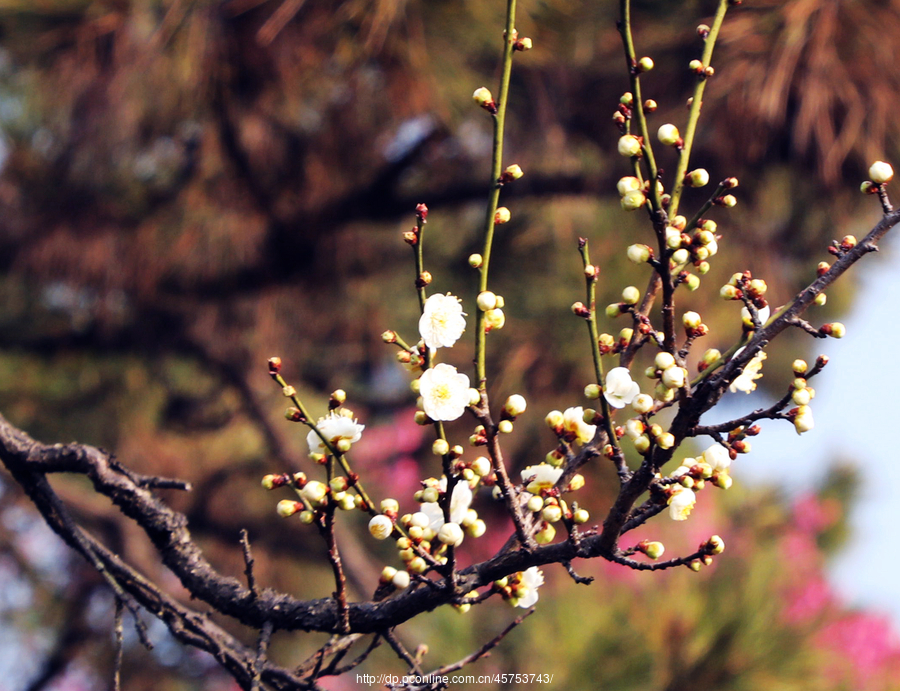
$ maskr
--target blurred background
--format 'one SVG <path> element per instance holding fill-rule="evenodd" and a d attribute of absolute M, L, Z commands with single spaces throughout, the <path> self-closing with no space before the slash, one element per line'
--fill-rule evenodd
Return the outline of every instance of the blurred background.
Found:
<path fill-rule="evenodd" d="M 435 291 L 456 293 L 474 311 L 475 278 L 465 259 L 478 249 L 490 155 L 490 119 L 470 101 L 475 87 L 496 88 L 505 2 L 447 0 L 0 0 L 0 412 L 43 442 L 79 441 L 104 447 L 137 471 L 190 480 L 194 492 L 162 494 L 189 517 L 192 532 L 217 568 L 238 576 L 243 570 L 237 532 L 249 529 L 260 583 L 309 599 L 332 592 L 323 547 L 312 532 L 274 515 L 277 497 L 258 488 L 263 473 L 307 469 L 305 434 L 282 419 L 284 400 L 266 373 L 267 357 L 282 356 L 285 375 L 316 413 L 324 413 L 329 392 L 341 386 L 366 430 L 353 456 L 374 497 L 396 496 L 407 511 L 418 480 L 437 473 L 425 431 L 413 425 L 409 379 L 379 335 L 389 327 L 413 341 L 418 310 L 411 253 L 402 240 L 419 201 L 430 206 L 425 252 Z M 827 352 L 833 363 L 815 383 L 817 429 L 799 440 L 790 425 L 768 425 L 734 466 L 735 486 L 728 492 L 706 492 L 686 525 L 659 520 L 634 536 L 664 540 L 671 555 L 686 552 L 716 532 L 729 550 L 704 572 L 637 573 L 602 563 L 576 565 L 596 583 L 577 587 L 560 568 L 547 569 L 537 613 L 467 673 L 518 672 L 552 674 L 560 689 L 900 689 L 894 515 L 893 365 L 898 287 L 888 250 L 863 262 L 809 319 L 846 321 L 850 333 L 839 345 L 787 334 L 770 350 L 759 392 L 727 396 L 715 422 L 763 405 L 789 385 L 791 360 Z M 873 159 L 900 161 L 900 66 L 893 57 L 900 16 L 898 0 L 757 0 L 731 10 L 716 50 L 694 161 L 717 179 L 739 177 L 738 208 L 712 213 L 723 237 L 710 274 L 678 307 L 700 311 L 712 332 L 697 348 L 728 348 L 741 333 L 737 305 L 718 300 L 718 288 L 736 270 L 767 279 L 772 304 L 781 305 L 812 279 L 831 239 L 862 234 L 879 218 L 878 202 L 857 192 Z M 589 237 L 604 305 L 648 277 L 624 259 L 625 245 L 648 238 L 645 217 L 620 211 L 614 183 L 626 171 L 610 116 L 628 85 L 612 1 L 521 0 L 517 27 L 536 47 L 516 57 L 507 124 L 506 163 L 518 162 L 527 175 L 502 193 L 513 219 L 496 238 L 492 286 L 506 298 L 507 327 L 490 336 L 491 395 L 525 394 L 530 408 L 507 439 L 507 456 L 514 470 L 538 461 L 555 443 L 541 421 L 547 410 L 582 404 L 591 369 L 587 335 L 567 307 L 584 294 L 576 238 Z M 111 689 L 113 602 L 99 576 L 53 537 L 7 475 L 0 475 L 0 691 Z M 658 65 L 644 80 L 645 95 L 660 104 L 650 124 L 684 123 L 691 81 L 685 67 L 701 50 L 695 30 L 717 4 L 706 0 L 634 0 L 637 47 Z M 155 622 L 153 653 L 127 638 L 122 686 L 130 691 L 232 690 L 213 659 L 175 644 Z M 407 645 L 429 644 L 426 670 L 457 660 L 496 634 L 515 613 L 498 601 L 463 616 L 446 607 L 399 629 Z M 180 592 L 143 536 L 80 479 L 54 477 L 54 485 L 86 525 L 151 578 Z M 341 534 L 355 598 L 366 598 L 395 552 L 365 537 L 363 516 L 352 516 Z M 613 469 L 598 463 L 580 500 L 599 521 L 615 490 Z M 468 561 L 492 555 L 506 537 L 499 516 L 484 496 L 475 505 L 490 527 L 487 537 L 466 543 Z M 271 657 L 287 666 L 301 663 L 325 637 L 276 634 Z M 404 673 L 394 655 L 380 648 L 360 671 Z M 463 368 L 472 360 L 470 337 L 446 357 Z M 322 681 L 329 690 L 361 688 L 348 678 Z M 254 634 L 222 618 L 221 623 L 253 645 Z M 705 194 L 694 190 L 682 206 L 695 209 Z M 660 166 L 674 169 L 674 157 L 662 152 Z"/>

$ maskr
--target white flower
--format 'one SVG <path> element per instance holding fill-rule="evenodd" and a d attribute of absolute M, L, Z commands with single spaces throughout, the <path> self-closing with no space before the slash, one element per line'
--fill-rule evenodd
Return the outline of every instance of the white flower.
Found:
<path fill-rule="evenodd" d="M 318 420 L 316 427 L 329 442 L 336 444 L 341 440 L 346 440 L 352 444 L 358 441 L 365 426 L 360 424 L 355 420 L 333 411 L 326 416 Z M 325 453 L 327 450 L 318 434 L 311 429 L 307 437 L 310 453 Z"/>
<path fill-rule="evenodd" d="M 631 403 L 640 392 L 639 385 L 633 381 L 627 368 L 623 367 L 617 367 L 610 370 L 605 377 L 604 386 L 604 397 L 610 406 L 617 408 L 622 408 L 626 405 Z"/>
<path fill-rule="evenodd" d="M 766 352 L 760 352 L 745 366 L 743 371 L 732 383 L 729 388 L 731 392 L 735 392 L 739 391 L 748 394 L 757 389 L 755 381 L 763 376 L 761 370 L 764 361 L 767 357 Z M 735 356 L 742 350 L 735 352 Z"/>
<path fill-rule="evenodd" d="M 419 332 L 427 347 L 434 349 L 451 346 L 460 338 L 466 327 L 465 317 L 459 299 L 450 294 L 432 294 L 425 302 L 422 314 L 419 321 Z"/>
<path fill-rule="evenodd" d="M 725 470 L 731 465 L 731 458 L 727 449 L 719 443 L 715 443 L 706 449 L 702 455 L 703 461 L 709 465 L 714 472 L 720 470 Z"/>
<path fill-rule="evenodd" d="M 460 524 L 464 521 L 473 498 L 472 490 L 465 481 L 461 480 L 454 486 L 450 504 L 450 522 Z M 421 512 L 427 516 L 429 521 L 428 525 L 435 533 L 439 532 L 444 523 L 443 511 L 437 502 L 426 502 L 421 505 Z M 446 489 L 446 477 L 442 477 L 440 485 L 442 491 Z"/>
<path fill-rule="evenodd" d="M 556 484 L 563 472 L 562 468 L 556 468 L 548 464 L 543 463 L 538 465 L 529 466 L 521 471 L 521 476 L 523 483 L 527 483 L 526 490 L 530 493 L 535 495 L 539 494 L 541 490 L 549 490 Z"/>
<path fill-rule="evenodd" d="M 445 421 L 452 421 L 462 416 L 469 401 L 469 379 L 467 375 L 458 372 L 456 368 L 450 365 L 441 363 L 425 371 L 419 379 L 419 392 L 422 399 L 423 410 L 432 420 Z"/>
<path fill-rule="evenodd" d="M 567 432 L 574 436 L 576 440 L 582 443 L 586 443 L 590 442 L 594 435 L 596 430 L 596 426 L 585 423 L 583 418 L 584 412 L 582 406 L 572 408 L 568 408 L 563 414 L 563 429 Z"/>
<path fill-rule="evenodd" d="M 393 530 L 393 524 L 390 518 L 384 515 L 376 515 L 369 521 L 368 528 L 370 533 L 375 539 L 382 540 L 388 538 Z"/>
<path fill-rule="evenodd" d="M 682 521 L 687 519 L 696 502 L 696 496 L 693 490 L 676 485 L 668 499 L 669 510 L 669 514 L 672 519 L 678 521 Z"/>
<path fill-rule="evenodd" d="M 544 578 L 542 572 L 535 565 L 521 573 L 519 585 L 520 586 L 519 595 L 512 600 L 514 606 L 522 608 L 529 608 L 535 605 L 539 598 L 538 588 L 544 584 Z"/>
<path fill-rule="evenodd" d="M 797 432 L 799 434 L 809 431 L 814 428 L 814 422 L 812 410 L 808 405 L 802 405 L 797 408 L 797 411 L 794 420 L 794 425 Z"/>

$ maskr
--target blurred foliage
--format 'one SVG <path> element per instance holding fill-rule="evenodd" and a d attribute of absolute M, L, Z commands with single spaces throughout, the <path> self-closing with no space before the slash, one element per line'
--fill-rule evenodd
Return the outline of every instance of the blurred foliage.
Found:
<path fill-rule="evenodd" d="M 236 532 L 249 528 L 262 582 L 305 597 L 329 593 L 319 545 L 301 527 L 275 519 L 272 498 L 255 489 L 260 474 L 303 467 L 304 437 L 278 417 L 283 402 L 264 371 L 267 356 L 281 354 L 288 378 L 319 413 L 329 390 L 341 385 L 367 428 L 357 461 L 379 491 L 401 494 L 433 472 L 420 430 L 409 423 L 409 383 L 378 336 L 387 327 L 412 335 L 417 312 L 409 250 L 399 239 L 420 200 L 430 205 L 425 252 L 436 290 L 474 299 L 466 256 L 477 249 L 488 165 L 490 124 L 469 98 L 474 87 L 496 83 L 503 3 L 430 0 L 0 0 L 0 411 L 44 441 L 73 439 L 105 446 L 138 471 L 190 479 L 196 491 L 165 498 L 190 516 L 192 531 L 221 569 L 242 572 Z M 721 37 L 695 157 L 715 178 L 740 177 L 740 207 L 715 216 L 724 237 L 712 272 L 681 307 L 699 310 L 714 331 L 704 346 L 726 348 L 739 333 L 736 306 L 715 300 L 716 288 L 736 269 L 767 279 L 774 304 L 785 301 L 812 277 L 830 239 L 865 228 L 877 210 L 855 191 L 869 161 L 898 154 L 900 65 L 892 57 L 900 7 L 898 0 L 758 0 L 731 13 Z M 605 305 L 640 274 L 623 259 L 622 248 L 646 228 L 619 210 L 613 183 L 624 171 L 610 117 L 627 83 L 615 21 L 617 2 L 523 1 L 518 29 L 536 42 L 514 69 L 506 151 L 527 173 L 504 193 L 514 217 L 497 237 L 493 287 L 507 298 L 508 326 L 491 337 L 492 392 L 524 392 L 534 412 L 578 404 L 590 370 L 585 333 L 566 307 L 584 293 L 575 241 L 589 237 Z M 783 499 L 735 494 L 720 518 L 734 529 L 727 556 L 709 573 L 623 577 L 619 569 L 590 565 L 600 581 L 588 590 L 555 580 L 535 616 L 485 663 L 499 671 L 552 672 L 572 688 L 895 688 L 834 671 L 815 631 L 849 616 L 837 606 L 787 626 L 781 616 L 793 579 L 821 580 L 819 550 L 803 572 L 776 544 L 792 525 Z M 23 635 L 19 649 L 47 661 L 60 650 L 60 671 L 94 689 L 105 684 L 110 663 L 109 608 L 96 579 L 44 536 L 34 541 L 55 558 L 43 572 L 21 550 L 27 503 L 7 486 L 3 500 L 4 579 L 28 595 L 3 607 L 4 622 Z M 682 120 L 689 79 L 683 67 L 699 50 L 695 29 L 715 5 L 705 0 L 636 0 L 638 48 L 657 62 L 645 93 L 661 104 L 650 125 Z M 126 660 L 127 689 L 226 689 L 210 663 L 163 645 L 155 655 L 131 645 Z M 58 479 L 83 520 L 147 573 L 160 578 L 160 566 L 147 542 L 80 485 Z M 465 619 L 448 610 L 411 624 L 403 635 L 430 641 L 434 656 L 458 657 L 495 632 L 495 617 Z M 357 596 L 365 596 L 388 553 L 378 553 L 349 529 L 347 558 Z M 536 412 L 509 437 L 508 457 L 517 468 L 550 442 Z M 769 357 L 764 385 L 781 389 L 807 344 L 793 341 Z M 276 655 L 299 661 L 314 643 L 276 637 Z M 818 549 L 836 548 L 846 530 L 840 520 L 817 532 Z M 610 492 L 611 468 L 591 470 L 597 508 Z M 848 307 L 853 289 L 847 284 L 830 296 L 824 319 Z M 848 482 L 824 486 L 821 500 L 846 507 Z M 462 367 L 472 358 L 465 346 L 450 355 Z M 384 650 L 372 666 L 397 669 Z"/>

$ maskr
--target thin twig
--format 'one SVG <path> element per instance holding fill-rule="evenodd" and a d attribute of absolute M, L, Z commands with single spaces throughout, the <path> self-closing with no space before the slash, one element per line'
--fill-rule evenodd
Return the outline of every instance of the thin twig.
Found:
<path fill-rule="evenodd" d="M 253 568 L 255 563 L 251 553 L 251 549 L 249 541 L 248 534 L 246 529 L 241 529 L 240 534 L 240 538 L 245 566 L 245 573 L 250 591 L 253 598 L 257 598 L 259 594 L 257 587 Z"/>

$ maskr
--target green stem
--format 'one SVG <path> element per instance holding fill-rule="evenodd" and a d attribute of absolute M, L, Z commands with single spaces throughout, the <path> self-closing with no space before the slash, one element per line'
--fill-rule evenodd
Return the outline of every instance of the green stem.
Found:
<path fill-rule="evenodd" d="M 484 229 L 484 242 L 480 275 L 479 292 L 486 292 L 488 285 L 488 275 L 495 224 L 494 217 L 499 201 L 501 186 L 499 180 L 501 173 L 505 118 L 514 48 L 516 39 L 515 20 L 516 0 L 507 0 L 506 26 L 504 36 L 504 51 L 497 112 L 493 116 L 493 143 L 490 191 Z M 476 321 L 476 336 L 475 357 L 476 377 L 480 391 L 486 389 L 485 359 L 486 341 L 484 312 L 478 309 Z"/>
<path fill-rule="evenodd" d="M 702 100 L 707 80 L 706 75 L 700 75 L 696 84 L 687 124 L 683 139 L 683 146 L 676 169 L 668 212 L 670 217 L 674 217 L 677 213 L 681 195 L 684 187 L 684 178 L 687 172 L 693 142 L 702 105 Z M 720 0 L 711 29 L 704 42 L 704 49 L 701 61 L 704 69 L 709 66 L 716 40 L 728 7 L 728 0 Z"/>
<path fill-rule="evenodd" d="M 423 313 L 426 300 L 427 299 L 424 282 L 421 280 L 424 273 L 424 256 L 423 252 L 425 217 L 421 214 L 417 214 L 417 229 L 416 233 L 417 239 L 414 248 L 416 272 L 416 285 L 420 308 L 420 313 Z M 427 348 L 425 354 L 425 369 L 433 367 L 433 353 L 431 349 Z M 407 350 L 411 349 L 404 344 Z"/>
<path fill-rule="evenodd" d="M 661 202 L 656 183 L 658 175 L 658 170 L 651 144 L 643 102 L 639 74 L 636 70 L 637 58 L 634 46 L 631 25 L 630 0 L 621 0 L 620 9 L 622 18 L 620 27 L 630 80 L 633 99 L 632 110 L 633 116 L 637 121 L 638 129 L 643 141 L 643 151 L 648 170 L 649 190 L 652 211 L 659 211 L 661 207 Z"/>
<path fill-rule="evenodd" d="M 586 276 L 587 305 L 590 311 L 590 315 L 586 320 L 589 330 L 595 374 L 598 386 L 603 387 L 604 383 L 604 371 L 599 346 L 599 335 L 596 320 L 596 276 Z M 602 393 L 599 399 L 604 420 L 604 426 L 611 445 L 617 456 L 621 453 L 612 423 L 610 408 L 605 397 Z M 585 238 L 580 243 L 580 251 L 585 269 L 592 265 L 590 261 L 588 243 Z"/>
<path fill-rule="evenodd" d="M 331 456 L 336 459 L 349 478 L 353 474 L 352 469 L 346 457 L 327 439 L 313 422 L 309 413 L 295 393 L 289 396 L 294 405 L 300 412 L 304 420 L 304 424 L 315 432 Z M 357 480 L 353 485 L 368 507 L 368 512 L 373 516 L 379 514 L 372 501 L 365 490 L 361 482 Z M 273 375 L 274 380 L 284 389 L 288 384 L 279 372 Z"/>

